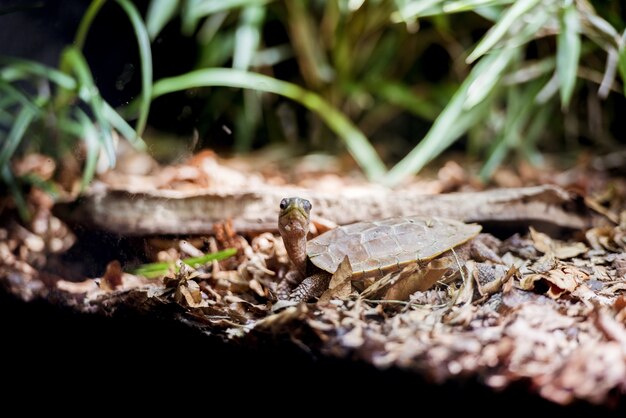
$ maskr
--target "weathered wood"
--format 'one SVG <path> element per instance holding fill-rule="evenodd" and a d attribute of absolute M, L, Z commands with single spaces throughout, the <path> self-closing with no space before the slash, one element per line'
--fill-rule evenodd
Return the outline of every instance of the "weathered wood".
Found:
<path fill-rule="evenodd" d="M 173 190 L 135 191 L 106 189 L 101 188 L 85 197 L 77 204 L 59 206 L 56 211 L 59 216 L 71 222 L 86 223 L 105 230 L 126 235 L 163 234 L 211 234 L 214 224 L 231 218 L 236 231 L 244 232 L 275 231 L 279 201 L 286 196 L 299 196 L 312 200 L 316 216 L 330 220 L 338 224 L 347 224 L 359 221 L 411 215 L 438 216 L 478 223 L 490 222 L 543 223 L 563 228 L 582 229 L 589 227 L 592 222 L 591 215 L 576 197 L 561 188 L 554 186 L 496 189 L 487 191 L 428 195 L 412 191 L 396 191 L 363 188 L 321 193 L 302 189 L 270 187 L 260 190 L 222 193 L 218 191 L 189 192 Z"/>

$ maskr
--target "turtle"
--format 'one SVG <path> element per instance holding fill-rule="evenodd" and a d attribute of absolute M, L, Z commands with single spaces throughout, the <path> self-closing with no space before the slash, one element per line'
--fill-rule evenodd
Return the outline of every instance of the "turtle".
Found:
<path fill-rule="evenodd" d="M 454 248 L 459 248 L 480 234 L 482 227 L 478 224 L 438 217 L 413 216 L 388 218 L 382 220 L 358 222 L 332 229 L 312 239 L 307 241 L 312 205 L 307 199 L 295 197 L 281 199 L 278 220 L 278 229 L 292 264 L 293 268 L 278 285 L 277 292 L 278 299 L 286 299 L 297 302 L 320 296 L 327 287 L 332 276 L 347 256 L 352 270 L 351 280 L 378 279 L 389 273 L 401 270 L 411 264 L 424 265 L 443 256 L 449 256 Z M 458 258 L 455 265 L 459 265 Z"/>

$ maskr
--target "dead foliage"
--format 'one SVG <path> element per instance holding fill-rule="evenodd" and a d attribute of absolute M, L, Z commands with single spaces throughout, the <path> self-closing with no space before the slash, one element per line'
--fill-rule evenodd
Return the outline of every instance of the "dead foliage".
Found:
<path fill-rule="evenodd" d="M 158 243 L 159 248 L 149 253 L 156 260 L 178 262 L 163 278 L 151 279 L 129 275 L 121 264 L 113 260 L 101 277 L 75 281 L 43 274 L 51 254 L 63 252 L 75 242 L 72 233 L 46 209 L 37 213 L 29 226 L 10 221 L 0 227 L 0 282 L 6 290 L 25 299 L 46 298 L 49 293 L 65 295 L 68 304 L 79 310 L 112 314 L 120 306 L 150 313 L 164 306 L 177 308 L 168 311 L 190 324 L 232 341 L 282 336 L 314 352 L 337 357 L 360 359 L 381 368 L 397 367 L 418 372 L 438 383 L 459 377 L 477 377 L 490 387 L 499 389 L 524 380 L 543 397 L 563 405 L 579 400 L 603 404 L 626 396 L 626 224 L 624 216 L 610 216 L 618 223 L 607 223 L 561 239 L 532 228 L 501 241 L 486 235 L 491 255 L 482 260 L 454 253 L 444 264 L 440 257 L 369 282 L 352 281 L 348 258 L 344 262 L 317 303 L 284 304 L 276 310 L 276 286 L 291 268 L 281 238 L 268 232 L 246 237 L 239 235 L 229 221 L 215 226 L 214 236 Z M 198 182 L 205 186 L 216 180 L 211 158 L 200 158 L 192 165 L 164 171 L 152 180 L 159 187 L 187 188 Z M 178 260 L 228 248 L 237 248 L 237 256 L 225 262 L 214 262 L 193 269 Z M 467 179 L 461 168 L 452 164 L 439 173 L 442 189 L 459 189 Z M 598 211 L 620 212 L 603 196 L 587 203 Z M 220 171 L 233 188 L 239 187 L 241 179 L 228 170 Z M 514 184 L 519 178 L 502 171 L 497 178 L 504 184 Z M 580 188 L 588 187 L 583 177 L 575 176 Z"/>

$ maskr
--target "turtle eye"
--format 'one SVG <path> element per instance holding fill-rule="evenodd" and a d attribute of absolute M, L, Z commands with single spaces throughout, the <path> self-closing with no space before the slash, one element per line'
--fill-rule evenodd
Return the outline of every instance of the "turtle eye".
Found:
<path fill-rule="evenodd" d="M 286 197 L 285 199 L 282 199 L 279 206 L 281 210 L 283 210 L 287 208 L 288 204 Z"/>
<path fill-rule="evenodd" d="M 304 208 L 307 212 L 311 210 L 312 206 L 309 200 L 303 199 L 303 206 Z"/>

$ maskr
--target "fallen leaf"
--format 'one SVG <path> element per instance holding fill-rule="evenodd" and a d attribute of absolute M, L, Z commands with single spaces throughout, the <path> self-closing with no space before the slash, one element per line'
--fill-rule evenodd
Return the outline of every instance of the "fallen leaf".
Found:
<path fill-rule="evenodd" d="M 61 290 L 67 292 L 74 294 L 88 294 L 100 291 L 100 289 L 97 284 L 95 280 L 90 279 L 85 281 L 77 282 L 71 282 L 64 280 L 60 280 L 56 282 L 56 287 Z"/>
<path fill-rule="evenodd" d="M 271 332 L 279 332 L 290 323 L 296 321 L 304 319 L 309 311 L 308 306 L 304 303 L 299 303 L 286 300 L 282 300 L 273 305 L 272 310 L 274 313 L 256 322 L 254 326 L 255 329 L 267 330 Z"/>
<path fill-rule="evenodd" d="M 585 237 L 587 241 L 592 248 L 597 251 L 601 251 L 606 250 L 610 251 L 615 252 L 619 251 L 619 246 L 615 242 L 614 238 L 615 232 L 615 228 L 610 226 L 602 226 L 598 227 L 592 228 L 585 233 Z"/>
<path fill-rule="evenodd" d="M 454 256 L 447 257 L 443 256 L 435 259 L 425 264 L 419 263 L 414 263 L 397 272 L 390 273 L 366 288 L 361 294 L 361 299 L 375 299 L 377 298 L 385 300 L 408 300 L 411 294 L 418 291 L 425 291 L 431 288 L 444 279 L 455 277 L 459 270 L 451 263 L 457 263 Z M 452 273 L 454 273 L 452 277 L 448 277 Z"/>
<path fill-rule="evenodd" d="M 513 276 L 519 273 L 518 269 L 514 264 L 507 269 L 506 266 L 498 265 L 487 265 L 479 262 L 476 266 L 477 267 L 475 277 L 478 291 L 481 296 L 489 296 L 501 290 L 504 284 L 510 282 Z M 493 279 L 489 281 L 484 281 L 481 274 L 487 267 L 493 274 Z"/>
<path fill-rule="evenodd" d="M 100 282 L 100 286 L 103 290 L 107 291 L 111 291 L 116 289 L 122 285 L 122 277 L 123 273 L 120 262 L 115 260 L 108 263 L 104 274 Z"/>
<path fill-rule="evenodd" d="M 208 302 L 202 299 L 202 293 L 199 284 L 192 280 L 188 280 L 178 286 L 175 293 L 174 298 L 179 304 L 193 308 L 208 307 Z"/>
<path fill-rule="evenodd" d="M 617 283 L 615 284 L 604 288 L 599 292 L 600 294 L 609 296 L 614 295 L 617 291 L 621 291 L 626 290 L 626 283 Z"/>
<path fill-rule="evenodd" d="M 363 337 L 363 330 L 361 326 L 357 326 L 342 336 L 341 339 L 342 342 L 345 347 L 354 348 L 359 347 L 363 345 L 365 341 Z"/>
<path fill-rule="evenodd" d="M 319 299 L 321 303 L 327 302 L 333 299 L 344 299 L 348 297 L 352 289 L 351 280 L 353 271 L 348 256 L 345 256 L 343 260 L 338 267 L 336 272 L 333 275 L 331 279 L 327 290 L 323 293 Z"/>
<path fill-rule="evenodd" d="M 566 292 L 573 292 L 581 281 L 587 280 L 589 276 L 585 273 L 571 266 L 551 270 L 546 273 L 525 275 L 520 281 L 520 287 L 525 290 L 541 290 L 545 289 L 544 293 L 554 299 L 558 298 Z"/>
<path fill-rule="evenodd" d="M 584 203 L 591 209 L 595 211 L 604 216 L 612 222 L 617 224 L 619 221 L 619 217 L 617 214 L 603 206 L 599 201 L 587 195 L 584 199 Z"/>
<path fill-rule="evenodd" d="M 626 296 L 622 295 L 621 295 L 614 301 L 613 308 L 616 313 L 615 318 L 616 320 L 622 322 L 620 323 L 626 324 Z"/>
<path fill-rule="evenodd" d="M 536 231 L 534 228 L 530 227 L 530 234 L 536 249 L 545 254 L 552 254 L 559 259 L 567 259 L 575 257 L 586 252 L 588 248 L 581 242 L 570 243 L 568 244 L 553 240 L 546 234 Z"/>

